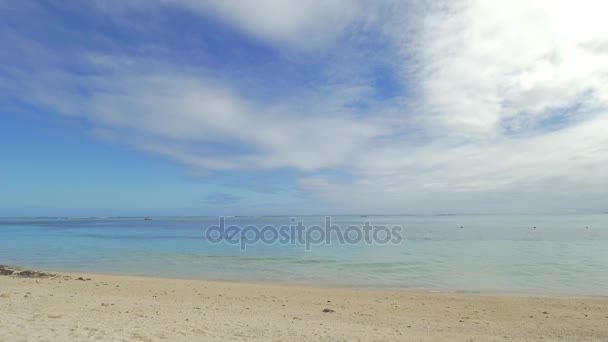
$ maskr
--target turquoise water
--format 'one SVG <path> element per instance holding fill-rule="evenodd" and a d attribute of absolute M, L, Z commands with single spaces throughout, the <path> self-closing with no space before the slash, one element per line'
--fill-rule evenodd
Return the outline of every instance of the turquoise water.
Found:
<path fill-rule="evenodd" d="M 332 223 L 342 226 L 361 225 L 368 220 L 372 225 L 401 226 L 403 239 L 400 243 L 381 245 L 359 241 L 355 244 L 341 244 L 333 240 L 331 244 L 313 245 L 309 252 L 303 246 L 277 243 L 248 245 L 246 251 L 228 242 L 214 243 L 205 238 L 206 228 L 219 222 L 216 217 L 185 218 L 156 218 L 146 221 L 141 218 L 92 219 L 0 219 L 0 263 L 40 269 L 224 280 L 378 288 L 537 294 L 608 295 L 608 215 L 569 215 L 527 216 L 333 216 Z M 241 226 L 290 225 L 290 217 L 227 217 L 227 223 Z M 326 217 L 298 217 L 306 225 L 323 224 Z"/>

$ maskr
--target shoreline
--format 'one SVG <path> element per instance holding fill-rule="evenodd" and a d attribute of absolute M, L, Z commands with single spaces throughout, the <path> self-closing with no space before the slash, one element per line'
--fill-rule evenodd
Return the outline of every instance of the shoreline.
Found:
<path fill-rule="evenodd" d="M 603 295 L 572 293 L 543 293 L 500 291 L 443 290 L 419 288 L 402 288 L 387 286 L 378 286 L 374 287 L 354 285 L 350 286 L 340 285 L 308 283 L 269 281 L 257 281 L 230 279 L 211 279 L 138 274 L 124 274 L 70 271 L 61 271 L 45 270 L 44 272 L 75 276 L 78 275 L 113 277 L 140 278 L 153 280 L 157 279 L 214 283 L 218 285 L 232 285 L 230 284 L 242 285 L 295 288 L 304 289 L 322 289 L 348 291 L 366 292 L 375 293 L 380 292 L 412 294 L 440 294 L 460 296 L 501 297 L 526 298 L 571 299 L 601 299 L 608 300 L 608 295 Z"/>
<path fill-rule="evenodd" d="M 454 293 L 391 291 L 267 284 L 113 275 L 73 272 L 58 272 L 52 277 L 42 276 L 22 277 L 0 274 L 0 341 L 49 339 L 66 341 L 87 339 L 156 341 L 161 339 L 184 341 L 210 340 L 215 341 L 299 341 L 346 340 L 421 341 L 604 341 L 608 340 L 608 298 L 575 298 L 497 296 Z"/>
<path fill-rule="evenodd" d="M 222 279 L 189 277 L 185 276 L 181 277 L 157 275 L 117 273 L 110 273 L 90 271 L 85 271 L 42 269 L 34 268 L 40 272 L 67 275 L 78 275 L 137 278 L 188 281 L 195 281 L 208 282 L 222 284 L 237 284 L 259 286 L 269 286 L 297 288 L 305 288 L 328 289 L 350 291 L 379 292 L 426 294 L 440 294 L 489 297 L 510 297 L 533 298 L 576 299 L 608 299 L 608 295 L 577 293 L 551 293 L 531 292 L 504 291 L 486 290 L 454 290 L 423 288 L 411 288 L 387 286 L 363 286 L 355 285 L 349 286 L 337 284 L 328 284 L 306 283 L 283 281 L 266 281 L 258 280 L 254 281 L 246 279 L 239 280 L 230 278 Z M 21 266 L 7 266 L 19 269 L 23 269 Z M 0 265 L 0 267 L 7 265 Z"/>

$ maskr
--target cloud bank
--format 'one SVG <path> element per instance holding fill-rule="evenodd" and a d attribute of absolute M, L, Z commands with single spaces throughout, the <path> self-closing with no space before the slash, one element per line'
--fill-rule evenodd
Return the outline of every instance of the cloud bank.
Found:
<path fill-rule="evenodd" d="M 220 47 L 237 51 L 238 62 L 223 70 L 195 34 L 187 43 L 202 51 L 196 62 L 181 63 L 166 41 L 137 39 L 133 49 L 116 49 L 106 33 L 94 39 L 106 49 L 82 43 L 59 52 L 37 34 L 21 29 L 3 29 L 2 39 L 14 48 L 0 53 L 3 105 L 23 103 L 86 122 L 92 135 L 181 163 L 192 172 L 205 174 L 229 171 L 263 173 L 278 169 L 291 170 L 294 184 L 333 212 L 402 213 L 600 212 L 608 209 L 608 26 L 603 17 L 607 5 L 597 1 L 456 1 L 428 3 L 412 2 L 274 1 L 185 1 L 115 2 L 96 1 L 87 9 L 117 30 L 132 32 L 142 17 L 160 25 L 166 21 L 165 11 L 190 14 L 195 22 L 221 22 L 228 30 L 256 42 L 257 55 L 235 42 Z M 12 10 L 19 13 L 46 12 L 33 4 Z M 63 23 L 52 23 L 59 30 L 80 37 Z"/>

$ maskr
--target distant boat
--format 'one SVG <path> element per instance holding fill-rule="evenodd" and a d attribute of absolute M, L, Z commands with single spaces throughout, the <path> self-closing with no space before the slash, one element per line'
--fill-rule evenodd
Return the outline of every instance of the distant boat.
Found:
<path fill-rule="evenodd" d="M 148 216 L 143 219 L 147 221 L 148 220 L 152 220 L 152 218 Z"/>

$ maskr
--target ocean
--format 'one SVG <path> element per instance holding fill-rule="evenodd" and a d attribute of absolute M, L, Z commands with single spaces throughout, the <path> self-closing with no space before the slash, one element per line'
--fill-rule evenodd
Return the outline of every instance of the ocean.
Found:
<path fill-rule="evenodd" d="M 349 227 L 363 227 L 366 221 L 372 226 L 399 227 L 400 238 L 387 242 L 382 237 L 371 241 L 352 232 L 348 241 L 337 239 L 335 233 L 324 239 L 318 238 L 327 219 L 323 216 L 225 217 L 225 226 L 252 227 L 293 227 L 295 222 L 302 222 L 307 231 L 316 229 L 315 242 L 308 247 L 294 239 L 294 230 L 284 230 L 273 241 L 271 228 L 266 231 L 266 241 L 247 235 L 237 243 L 219 239 L 223 234 L 209 235 L 220 223 L 217 217 L 154 217 L 149 220 L 136 218 L 0 218 L 0 263 L 34 269 L 183 278 L 377 289 L 410 290 L 505 294 L 608 296 L 608 214 L 593 215 L 509 215 L 367 216 L 331 216 L 331 223 L 344 232 Z"/>

